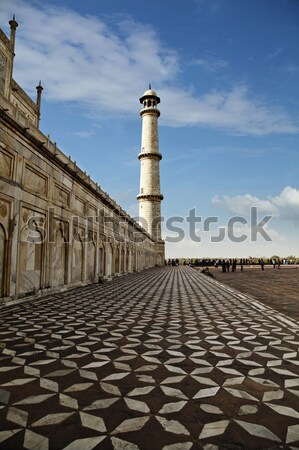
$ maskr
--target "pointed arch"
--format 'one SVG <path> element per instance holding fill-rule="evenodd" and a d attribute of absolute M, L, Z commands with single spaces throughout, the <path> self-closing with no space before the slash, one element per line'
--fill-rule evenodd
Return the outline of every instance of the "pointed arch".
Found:
<path fill-rule="evenodd" d="M 36 292 L 42 288 L 43 257 L 44 248 L 43 241 L 43 235 L 36 222 L 33 219 L 32 223 L 35 228 L 34 230 L 30 229 L 30 233 L 27 224 L 23 229 L 21 233 L 20 253 L 19 260 L 20 277 L 19 278 L 19 293 Z M 34 235 L 32 235 L 32 231 L 34 231 Z"/>
<path fill-rule="evenodd" d="M 55 236 L 54 245 L 52 251 L 52 286 L 62 286 L 66 283 L 67 261 L 67 245 L 62 226 L 57 228 Z"/>
<path fill-rule="evenodd" d="M 81 282 L 83 277 L 83 261 L 84 253 L 83 242 L 79 232 L 76 232 L 73 239 L 72 265 L 72 282 Z"/>
<path fill-rule="evenodd" d="M 87 244 L 87 280 L 94 280 L 96 275 L 95 276 L 96 262 L 96 248 L 95 244 L 93 240 L 89 240 Z"/>
<path fill-rule="evenodd" d="M 6 261 L 6 253 L 7 243 L 6 234 L 4 226 L 0 223 L 0 297 L 3 297 L 5 294 L 5 281 Z"/>

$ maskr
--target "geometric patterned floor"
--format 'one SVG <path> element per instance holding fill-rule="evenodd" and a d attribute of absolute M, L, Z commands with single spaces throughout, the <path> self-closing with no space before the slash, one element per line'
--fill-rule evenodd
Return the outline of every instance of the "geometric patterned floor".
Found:
<path fill-rule="evenodd" d="M 299 323 L 220 283 L 186 266 L 155 268 L 122 277 L 101 285 L 92 285 L 40 299 L 0 308 L 0 449 L 59 450 L 136 450 L 299 449 Z"/>

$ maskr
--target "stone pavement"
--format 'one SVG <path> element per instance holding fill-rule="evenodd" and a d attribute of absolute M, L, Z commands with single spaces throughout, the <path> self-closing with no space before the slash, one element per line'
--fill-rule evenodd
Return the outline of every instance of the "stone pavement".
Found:
<path fill-rule="evenodd" d="M 263 272 L 259 266 L 244 266 L 243 272 L 240 271 L 239 265 L 236 272 L 222 273 L 221 268 L 211 268 L 211 272 L 217 280 L 254 297 L 263 303 L 285 314 L 298 321 L 299 321 L 299 268 L 296 266 L 282 266 L 275 269 L 271 266 L 266 266 Z"/>
<path fill-rule="evenodd" d="M 299 449 L 299 324 L 253 299 L 200 274 L 189 267 L 165 267 L 151 269 L 116 279 L 109 283 L 90 286 L 0 309 L 0 338 L 2 352 L 0 358 L 0 449 L 71 450 L 135 450 L 295 449 Z"/>

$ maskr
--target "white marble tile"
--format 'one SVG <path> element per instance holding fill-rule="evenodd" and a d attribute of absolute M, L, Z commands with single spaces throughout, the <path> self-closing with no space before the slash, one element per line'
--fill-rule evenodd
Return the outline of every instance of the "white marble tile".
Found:
<path fill-rule="evenodd" d="M 249 404 L 247 405 L 243 405 L 239 408 L 238 415 L 241 416 L 255 414 L 258 412 L 258 405 L 255 405 Z"/>
<path fill-rule="evenodd" d="M 271 368 L 272 371 L 280 375 L 287 376 L 291 376 L 296 377 L 299 375 L 297 374 L 285 369 Z"/>
<path fill-rule="evenodd" d="M 28 419 L 28 412 L 24 411 L 14 407 L 9 407 L 6 417 L 7 420 L 16 424 L 23 427 L 26 427 Z"/>
<path fill-rule="evenodd" d="M 37 361 L 35 361 L 29 364 L 31 366 L 44 366 L 48 364 L 52 364 L 51 363 L 56 361 L 57 360 L 52 358 L 50 359 L 41 359 Z"/>
<path fill-rule="evenodd" d="M 160 409 L 159 414 L 167 414 L 180 411 L 187 403 L 187 401 L 181 401 L 179 402 L 167 403 Z"/>
<path fill-rule="evenodd" d="M 294 378 L 296 379 L 289 379 L 285 380 L 285 388 L 288 388 L 295 387 L 299 386 L 299 378 Z"/>
<path fill-rule="evenodd" d="M 83 378 L 84 378 L 96 381 L 98 380 L 97 376 L 95 372 L 82 369 L 79 370 L 79 375 Z"/>
<path fill-rule="evenodd" d="M 290 407 L 283 406 L 275 404 L 267 403 L 265 403 L 267 406 L 279 414 L 286 416 L 291 417 L 298 419 L 299 419 L 299 412 Z"/>
<path fill-rule="evenodd" d="M 59 386 L 57 382 L 43 378 L 40 378 L 40 387 L 56 392 L 60 391 L 59 390 Z"/>
<path fill-rule="evenodd" d="M 129 409 L 137 411 L 144 413 L 149 413 L 150 411 L 150 410 L 146 403 L 141 401 L 133 400 L 135 399 L 125 398 L 125 402 L 127 405 Z"/>
<path fill-rule="evenodd" d="M 189 399 L 188 398 L 181 390 L 175 388 L 171 388 L 167 386 L 162 386 L 161 384 L 160 388 L 166 396 L 171 396 L 185 400 Z"/>
<path fill-rule="evenodd" d="M 220 388 L 221 387 L 216 387 L 212 388 L 208 388 L 199 390 L 193 397 L 193 399 L 196 399 L 210 397 L 215 396 Z"/>
<path fill-rule="evenodd" d="M 223 384 L 223 388 L 224 386 L 241 385 L 245 379 L 245 376 L 240 376 L 242 377 L 234 377 L 228 378 Z"/>
<path fill-rule="evenodd" d="M 116 369 L 125 372 L 131 372 L 131 366 L 127 364 L 119 362 L 114 362 L 113 364 Z M 129 356 L 130 359 L 135 359 L 135 356 Z"/>
<path fill-rule="evenodd" d="M 250 423 L 238 420 L 234 421 L 239 425 L 251 435 L 275 441 L 275 442 L 279 442 L 282 440 L 279 438 L 267 428 L 263 426 L 258 424 Z"/>
<path fill-rule="evenodd" d="M 0 373 L 3 372 L 9 372 L 14 370 L 19 369 L 19 366 L 3 366 L 5 367 L 0 367 Z"/>
<path fill-rule="evenodd" d="M 113 447 L 114 450 L 141 450 L 137 445 L 131 442 L 125 441 L 121 439 L 114 437 L 112 437 L 111 440 Z"/>
<path fill-rule="evenodd" d="M 193 443 L 191 442 L 180 442 L 182 443 L 177 443 L 164 446 L 162 449 L 163 450 L 190 450 L 193 445 Z"/>
<path fill-rule="evenodd" d="M 205 425 L 204 426 L 199 436 L 199 439 L 205 439 L 209 437 L 214 436 L 220 435 L 224 433 L 230 421 L 226 420 L 221 420 L 223 421 L 220 421 L 209 423 Z"/>
<path fill-rule="evenodd" d="M 97 417 L 90 414 L 88 414 L 84 412 L 80 412 L 80 416 L 81 422 L 83 426 L 94 430 L 98 432 L 103 433 L 107 431 L 104 420 L 100 417 Z"/>
<path fill-rule="evenodd" d="M 286 443 L 288 444 L 297 441 L 299 441 L 299 424 L 295 425 L 292 425 L 288 426 L 287 436 L 286 439 Z"/>
<path fill-rule="evenodd" d="M 110 435 L 114 435 L 120 433 L 125 433 L 142 429 L 149 419 L 149 417 L 137 417 L 139 418 L 128 419 L 122 422 Z"/>
<path fill-rule="evenodd" d="M 127 395 L 131 397 L 136 396 L 146 395 L 152 391 L 152 390 L 156 388 L 153 386 L 145 386 L 147 387 L 136 388 L 127 394 Z"/>
<path fill-rule="evenodd" d="M 56 413 L 47 415 L 31 424 L 32 427 L 44 426 L 55 425 L 60 424 L 74 414 L 74 412 L 69 412 L 71 413 Z"/>
<path fill-rule="evenodd" d="M 124 372 L 122 373 L 115 373 L 108 376 L 102 379 L 101 381 L 105 381 L 118 380 L 122 379 L 126 377 L 131 373 L 129 372 Z"/>
<path fill-rule="evenodd" d="M 78 409 L 78 402 L 77 400 L 73 398 L 63 394 L 59 394 L 59 403 L 62 407 L 63 406 L 74 409 Z"/>
<path fill-rule="evenodd" d="M 108 361 L 99 361 L 88 364 L 82 367 L 82 369 L 87 369 L 98 368 L 103 366 L 109 363 L 110 361 L 110 360 Z"/>
<path fill-rule="evenodd" d="M 158 368 L 158 365 L 146 365 L 142 366 L 135 370 L 135 372 L 148 372 L 153 371 Z"/>
<path fill-rule="evenodd" d="M 207 404 L 200 404 L 200 409 L 201 409 L 205 412 L 206 412 L 210 414 L 223 414 L 223 411 L 218 407 L 213 405 Z"/>
<path fill-rule="evenodd" d="M 165 368 L 170 372 L 181 374 L 187 375 L 186 374 L 186 372 L 182 369 L 179 367 L 166 364 L 165 363 Z"/>
<path fill-rule="evenodd" d="M 91 450 L 93 449 L 101 442 L 107 437 L 105 436 L 95 436 L 97 437 L 93 437 L 78 439 L 72 442 L 66 447 L 65 446 L 63 450 Z"/>
<path fill-rule="evenodd" d="M 193 377 L 198 383 L 211 386 L 218 386 L 218 384 L 214 381 L 211 379 L 207 377 L 202 377 L 194 375 L 192 375 L 192 379 Z"/>
<path fill-rule="evenodd" d="M 175 420 L 168 420 L 163 417 L 159 416 L 155 416 L 158 421 L 167 432 L 189 436 L 190 434 L 186 427 L 179 422 Z"/>
<path fill-rule="evenodd" d="M 274 400 L 279 400 L 283 398 L 284 396 L 284 391 L 277 389 L 277 390 L 265 392 L 263 396 L 263 402 L 268 402 Z M 298 393 L 299 395 L 299 390 Z"/>
<path fill-rule="evenodd" d="M 249 370 L 248 375 L 249 376 L 263 375 L 265 373 L 265 369 L 263 368 L 255 368 L 257 369 L 253 369 Z"/>
<path fill-rule="evenodd" d="M 25 432 L 24 441 L 24 448 L 30 450 L 48 450 L 49 448 L 49 439 L 46 437 L 27 429 Z"/>
<path fill-rule="evenodd" d="M 106 392 L 115 396 L 121 396 L 121 393 L 118 387 L 117 386 L 106 383 L 99 382 L 102 389 Z"/>
<path fill-rule="evenodd" d="M 78 392 L 83 391 L 87 389 L 92 386 L 93 386 L 93 383 L 77 383 L 79 384 L 74 384 L 65 389 L 64 392 Z"/>
<path fill-rule="evenodd" d="M 292 393 L 294 395 L 298 396 L 299 398 L 299 390 L 288 389 L 288 391 Z"/>
<path fill-rule="evenodd" d="M 184 376 L 178 376 L 168 377 L 163 380 L 160 384 L 162 385 L 167 384 L 179 383 L 184 379 L 186 378 L 186 375 L 182 375 Z"/>
<path fill-rule="evenodd" d="M 26 399 L 21 400 L 18 402 L 14 403 L 14 405 L 19 405 L 34 404 L 38 404 L 43 402 L 57 394 L 42 394 L 40 395 L 34 395 L 24 398 Z"/>
<path fill-rule="evenodd" d="M 15 379 L 9 382 L 0 385 L 4 387 L 8 386 L 6 387 L 12 386 L 10 387 L 17 386 L 21 386 L 29 383 L 37 379 L 35 378 L 24 378 L 20 379 Z"/>
<path fill-rule="evenodd" d="M 121 398 L 118 397 L 113 397 L 115 398 L 101 399 L 95 401 L 91 404 L 90 405 L 83 408 L 84 411 L 100 409 L 104 409 L 108 408 L 113 404 Z"/>
<path fill-rule="evenodd" d="M 235 397 L 240 398 L 241 398 L 248 400 L 252 400 L 257 401 L 259 400 L 255 397 L 251 395 L 245 391 L 236 389 L 226 388 L 227 387 L 223 388 L 228 392 Z"/>

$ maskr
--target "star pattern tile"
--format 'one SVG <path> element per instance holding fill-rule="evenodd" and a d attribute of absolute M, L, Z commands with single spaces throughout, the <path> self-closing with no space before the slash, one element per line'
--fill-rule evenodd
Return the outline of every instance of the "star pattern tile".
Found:
<path fill-rule="evenodd" d="M 299 358 L 299 324 L 253 299 L 200 274 L 189 267 L 167 267 L 151 269 L 116 279 L 109 283 L 87 286 L 37 300 L 0 307 L 0 449 L 81 450 L 200 450 L 237 448 L 242 449 L 299 449 Z"/>

